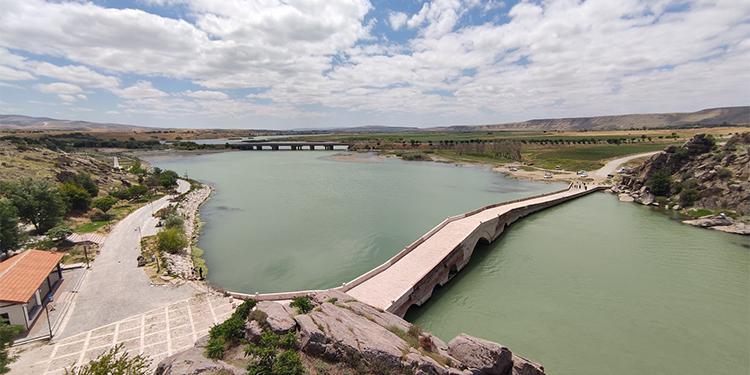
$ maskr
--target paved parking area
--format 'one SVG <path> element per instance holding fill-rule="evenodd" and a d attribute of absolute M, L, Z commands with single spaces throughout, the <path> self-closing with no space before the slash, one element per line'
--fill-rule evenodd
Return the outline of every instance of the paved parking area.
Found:
<path fill-rule="evenodd" d="M 239 301 L 213 294 L 203 294 L 113 323 L 71 336 L 50 344 L 28 349 L 20 354 L 20 358 L 11 367 L 11 374 L 29 374 L 62 375 L 66 368 L 86 363 L 100 354 L 119 344 L 131 354 L 145 354 L 151 358 L 153 368 L 165 357 L 193 346 L 197 339 L 207 334 L 211 326 L 226 319 Z"/>

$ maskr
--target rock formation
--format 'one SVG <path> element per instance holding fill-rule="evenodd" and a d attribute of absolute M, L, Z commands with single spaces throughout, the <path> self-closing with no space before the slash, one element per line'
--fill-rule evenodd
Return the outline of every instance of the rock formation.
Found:
<path fill-rule="evenodd" d="M 633 201 L 646 205 L 659 205 L 657 195 L 665 198 L 661 203 L 674 209 L 703 208 L 713 211 L 732 213 L 715 220 L 687 221 L 690 224 L 738 233 L 746 232 L 747 225 L 732 218 L 750 215 L 750 132 L 733 135 L 724 145 L 716 145 L 713 137 L 702 134 L 698 134 L 681 146 L 671 146 L 647 160 L 630 175 L 623 176 L 619 185 L 612 188 L 613 192 L 618 193 L 620 201 Z"/>
<path fill-rule="evenodd" d="M 302 314 L 287 306 L 276 302 L 259 302 L 245 324 L 245 339 L 249 342 L 256 342 L 266 329 L 277 333 L 292 332 L 297 336 L 298 350 L 309 374 L 321 374 L 320 365 L 345 367 L 347 373 L 376 374 L 471 375 L 544 375 L 543 366 L 513 354 L 506 346 L 462 334 L 452 340 L 448 344 L 393 314 L 379 310 L 356 300 L 346 294 L 335 291 L 326 291 L 312 296 L 314 308 L 306 314 Z M 228 359 L 224 362 L 195 357 L 206 340 L 202 340 L 196 347 L 169 357 L 159 363 L 157 375 L 196 374 L 222 370 L 228 373 L 241 373 L 240 369 L 225 364 L 238 362 Z M 316 366 L 308 365 L 314 362 Z"/>

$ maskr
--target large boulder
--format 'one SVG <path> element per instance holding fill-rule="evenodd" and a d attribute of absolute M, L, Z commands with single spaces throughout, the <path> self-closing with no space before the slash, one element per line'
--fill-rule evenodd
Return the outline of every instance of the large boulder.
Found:
<path fill-rule="evenodd" d="M 224 362 L 206 358 L 203 353 L 205 349 L 201 346 L 196 346 L 191 348 L 177 353 L 162 360 L 157 366 L 155 371 L 155 375 L 196 375 L 215 374 L 219 373 L 224 374 L 233 374 L 238 375 L 245 374 L 246 370 L 235 367 Z"/>
<path fill-rule="evenodd" d="M 512 375 L 544 375 L 544 368 L 540 364 L 530 361 L 527 359 L 519 356 L 513 355 L 512 358 L 513 362 Z"/>
<path fill-rule="evenodd" d="M 492 375 L 505 375 L 509 373 L 513 365 L 513 360 L 511 351 L 507 348 L 496 343 L 461 334 L 453 339 L 448 343 L 448 351 L 450 355 L 458 360 L 475 374 Z"/>
<path fill-rule="evenodd" d="M 294 313 L 289 307 L 275 302 L 265 301 L 260 301 L 256 306 L 256 308 L 266 314 L 266 322 L 271 330 L 275 333 L 280 334 L 284 334 L 294 329 L 297 324 L 293 318 Z"/>

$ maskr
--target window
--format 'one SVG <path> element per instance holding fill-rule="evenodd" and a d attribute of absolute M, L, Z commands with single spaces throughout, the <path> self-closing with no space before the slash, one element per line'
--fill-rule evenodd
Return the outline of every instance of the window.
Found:
<path fill-rule="evenodd" d="M 0 322 L 5 322 L 3 323 L 9 324 L 10 323 L 9 314 L 7 313 L 1 313 L 0 316 Z"/>

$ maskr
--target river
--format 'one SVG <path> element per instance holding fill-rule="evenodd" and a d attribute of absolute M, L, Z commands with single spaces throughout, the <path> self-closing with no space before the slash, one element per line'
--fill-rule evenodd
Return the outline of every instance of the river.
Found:
<path fill-rule="evenodd" d="M 549 374 L 729 374 L 750 372 L 750 238 L 685 226 L 647 207 L 619 202 L 613 195 L 595 194 L 522 219 L 493 244 L 478 249 L 469 265 L 422 307 L 410 310 L 407 319 L 447 340 L 461 331 L 505 344 L 516 352 L 544 364 Z M 234 152 L 205 155 L 152 158 L 151 162 L 212 184 L 217 191 L 200 212 L 206 224 L 199 245 L 204 249 L 211 282 L 224 288 L 249 293 L 332 287 L 351 279 L 383 261 L 446 217 L 487 204 L 558 189 L 562 186 L 506 179 L 483 168 L 368 158 L 352 162 L 331 160 L 329 152 L 294 152 Z"/>

